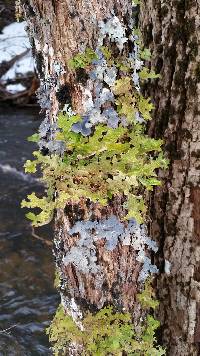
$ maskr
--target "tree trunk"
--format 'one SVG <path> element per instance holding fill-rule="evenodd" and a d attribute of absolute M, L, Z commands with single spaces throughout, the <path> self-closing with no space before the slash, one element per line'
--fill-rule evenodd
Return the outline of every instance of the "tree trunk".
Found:
<path fill-rule="evenodd" d="M 165 149 L 170 160 L 169 170 L 165 172 L 164 177 L 165 184 L 161 187 L 157 187 L 151 197 L 151 216 L 152 222 L 150 228 L 151 236 L 160 242 L 159 258 L 161 274 L 157 281 L 158 298 L 160 302 L 160 312 L 159 316 L 162 324 L 162 338 L 170 356 L 175 355 L 179 356 L 199 355 L 200 331 L 200 267 L 199 263 L 200 213 L 199 207 L 200 199 L 199 178 L 200 180 L 199 161 L 200 144 L 199 135 L 199 103 L 200 99 L 199 84 L 199 71 L 200 39 L 199 35 L 200 19 L 200 5 L 198 1 L 166 1 L 151 0 L 143 2 L 140 14 L 140 22 L 144 37 L 146 46 L 152 48 L 153 58 L 153 65 L 162 76 L 158 83 L 151 88 L 151 93 L 154 99 L 155 105 L 154 121 L 151 122 L 150 133 L 156 137 L 163 137 L 165 141 Z M 171 267 L 168 272 L 169 262 Z"/>
<path fill-rule="evenodd" d="M 155 118 L 149 129 L 150 134 L 156 137 L 164 137 L 166 150 L 170 160 L 169 170 L 165 173 L 160 173 L 164 180 L 162 187 L 156 189 L 151 196 L 150 207 L 151 220 L 150 235 L 158 241 L 160 248 L 158 261 L 161 273 L 157 283 L 158 296 L 161 301 L 159 314 L 162 325 L 162 338 L 170 356 L 177 355 L 198 355 L 198 344 L 200 340 L 200 323 L 199 246 L 198 242 L 199 232 L 199 208 L 198 204 L 200 195 L 198 187 L 199 180 L 198 153 L 198 101 L 199 97 L 198 78 L 199 74 L 198 51 L 199 4 L 195 1 L 169 1 L 147 0 L 141 4 L 140 21 L 146 47 L 151 47 L 153 55 L 152 62 L 157 72 L 161 72 L 162 77 L 155 85 L 151 84 L 151 95 L 154 99 L 155 107 Z M 112 217 L 114 224 L 119 225 L 119 217 L 125 214 L 122 207 L 123 197 L 115 197 L 107 207 L 102 208 L 97 204 L 93 204 L 83 200 L 80 205 L 69 205 L 64 209 L 58 209 L 56 219 L 55 258 L 61 274 L 61 293 L 63 304 L 68 312 L 77 320 L 87 309 L 95 311 L 110 303 L 120 309 L 133 311 L 137 320 L 140 313 L 135 297 L 139 287 L 138 277 L 142 267 L 137 258 L 137 254 L 132 244 L 126 245 L 118 241 L 112 250 L 106 247 L 106 238 L 94 240 L 91 232 L 88 236 L 86 244 L 82 244 L 80 233 L 84 226 L 77 225 L 78 221 L 92 220 L 105 221 Z M 71 103 L 78 113 L 82 112 L 84 97 L 84 88 L 88 85 L 81 71 L 75 75 L 67 66 L 69 59 L 77 53 L 82 52 L 88 47 L 95 49 L 98 38 L 98 22 L 115 14 L 124 25 L 129 25 L 132 16 L 131 1 L 127 0 L 54 1 L 50 0 L 23 0 L 30 35 L 41 80 L 40 99 L 43 108 L 47 110 L 47 120 L 54 124 L 58 112 L 66 102 Z M 70 233 L 72 228 L 79 230 L 79 235 Z M 59 76 L 56 72 L 55 65 L 59 64 Z M 68 68 L 65 73 L 61 70 Z"/>
<path fill-rule="evenodd" d="M 96 311 L 111 303 L 120 310 L 134 310 L 135 320 L 139 317 L 139 306 L 136 302 L 136 295 L 139 289 L 138 277 L 141 270 L 141 264 L 136 259 L 136 252 L 131 244 L 124 244 L 118 240 L 113 248 L 107 249 L 105 238 L 100 239 L 94 243 L 86 241 L 88 245 L 81 246 L 80 251 L 81 255 L 66 265 L 63 262 L 66 257 L 70 260 L 77 246 L 77 235 L 70 236 L 69 231 L 77 221 L 89 219 L 92 221 L 96 220 L 105 222 L 110 218 L 115 219 L 110 223 L 119 224 L 118 229 L 122 226 L 118 218 L 125 215 L 122 197 L 115 197 L 107 207 L 101 207 L 97 204 L 93 204 L 83 200 L 79 205 L 69 205 L 64 209 L 58 209 L 55 224 L 56 235 L 54 251 L 57 265 L 61 275 L 61 294 L 62 302 L 68 312 L 76 320 L 87 310 Z M 101 20 L 108 19 L 115 14 L 125 26 L 132 24 L 132 5 L 129 0 L 75 1 L 62 1 L 56 2 L 52 0 L 45 1 L 41 0 L 22 1 L 28 27 L 28 31 L 41 81 L 39 96 L 42 108 L 46 110 L 47 114 L 46 120 L 52 124 L 56 121 L 58 112 L 65 103 L 70 103 L 76 111 L 81 113 L 83 106 L 83 88 L 85 81 L 81 71 L 76 75 L 67 66 L 68 61 L 76 54 L 84 51 L 87 47 L 96 48 L 99 33 L 98 24 Z M 55 66 L 58 62 L 60 67 L 68 70 L 61 71 L 59 78 L 55 75 Z M 93 235 L 88 233 L 88 240 L 93 240 Z"/>

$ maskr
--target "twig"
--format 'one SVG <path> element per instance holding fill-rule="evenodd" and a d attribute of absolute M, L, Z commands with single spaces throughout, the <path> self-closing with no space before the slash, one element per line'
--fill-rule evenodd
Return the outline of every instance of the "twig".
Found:
<path fill-rule="evenodd" d="M 45 244 L 50 247 L 51 246 L 52 248 L 53 244 L 51 241 L 46 240 L 42 237 L 36 234 L 35 231 L 35 230 L 33 226 L 31 226 L 31 232 L 32 236 L 41 241 Z"/>
<path fill-rule="evenodd" d="M 0 333 L 8 333 L 8 331 L 16 327 L 18 324 L 16 324 L 8 328 L 1 330 L 0 329 Z"/>
<path fill-rule="evenodd" d="M 8 36 L 2 39 L 0 39 L 0 43 L 9 39 L 22 38 L 27 38 L 27 36 L 25 35 L 21 35 L 17 36 Z M 1 10 L 0 12 L 1 14 Z"/>

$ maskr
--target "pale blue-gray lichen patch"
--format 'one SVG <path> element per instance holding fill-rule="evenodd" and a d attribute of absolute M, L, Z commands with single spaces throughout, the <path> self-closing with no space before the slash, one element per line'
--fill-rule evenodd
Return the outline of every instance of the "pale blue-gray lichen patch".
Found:
<path fill-rule="evenodd" d="M 58 126 L 54 122 L 57 117 L 49 117 L 48 113 L 45 121 L 39 131 L 40 138 L 39 145 L 41 149 L 46 148 L 49 152 L 58 154 L 56 158 L 62 168 L 60 172 L 62 185 L 58 184 L 59 180 L 57 174 L 51 190 L 57 192 L 54 207 L 62 208 L 67 201 L 79 200 L 84 197 L 104 205 L 114 196 L 118 194 L 126 195 L 127 203 L 123 208 L 128 210 L 127 220 L 134 216 L 141 223 L 145 212 L 144 200 L 137 193 L 142 184 L 149 189 L 158 184 L 154 170 L 164 165 L 161 155 L 157 157 L 156 153 L 161 151 L 161 142 L 146 137 L 143 125 L 138 125 L 151 118 L 150 112 L 154 106 L 142 96 L 140 88 L 141 71 L 144 64 L 142 59 L 147 55 L 141 55 L 141 42 L 137 31 L 128 37 L 128 32 L 116 16 L 111 16 L 108 20 L 100 23 L 99 28 L 100 36 L 96 50 L 86 48 L 84 53 L 77 54 L 71 61 L 69 67 L 75 71 L 79 68 L 84 69 L 89 78 L 80 88 L 82 92 L 82 111 L 77 113 L 72 110 L 67 103 L 58 117 Z M 141 226 L 130 220 L 126 228 L 116 217 L 112 217 L 99 222 L 83 222 L 79 227 L 79 240 L 64 257 L 65 265 L 72 263 L 83 271 L 97 273 L 96 244 L 99 239 L 104 239 L 107 250 L 112 251 L 116 248 L 119 242 L 133 247 L 144 266 L 145 272 L 156 270 L 145 256 L 146 249 L 156 250 L 155 244 L 143 232 Z M 51 104 L 52 91 L 58 95 L 62 88 L 60 84 L 60 77 L 63 73 L 63 67 L 57 62 L 53 62 L 51 75 L 46 75 L 46 83 Z M 53 174 L 52 166 L 49 171 L 45 164 L 46 172 L 51 172 L 51 183 Z M 143 78 L 148 78 L 148 68 L 143 74 Z M 97 170 L 99 178 L 94 177 Z M 92 230 L 87 224 L 93 224 Z M 154 159 L 151 151 L 155 152 Z M 49 56 L 53 56 L 52 50 Z M 90 236 L 90 242 L 86 236 Z M 49 63 L 47 58 L 45 64 Z M 102 188 L 103 199 L 101 195 Z"/>
<path fill-rule="evenodd" d="M 132 246 L 136 252 L 136 260 L 142 264 L 142 269 L 139 276 L 139 281 L 144 281 L 152 273 L 157 273 L 158 271 L 157 267 L 151 264 L 151 260 L 146 255 L 146 249 L 148 249 L 157 252 L 157 247 L 156 242 L 152 240 L 147 236 L 145 227 L 144 225 L 140 225 L 133 219 L 129 221 L 127 226 L 116 217 L 113 215 L 108 218 L 97 221 L 78 221 L 68 232 L 70 236 L 75 235 L 79 235 L 79 239 L 75 246 L 73 246 L 63 259 L 64 265 L 72 264 L 79 270 L 84 273 L 100 273 L 101 269 L 98 263 L 96 255 L 96 242 L 101 239 L 105 240 L 105 246 L 108 251 L 113 251 L 117 246 L 119 242 L 127 246 Z"/>
<path fill-rule="evenodd" d="M 99 42 L 98 42 L 100 46 L 103 45 L 103 41 L 106 36 L 108 36 L 109 40 L 112 42 L 116 43 L 120 51 L 123 49 L 124 45 L 128 40 L 126 36 L 126 30 L 125 28 L 117 16 L 112 16 L 111 18 L 104 22 L 105 21 L 100 21 L 99 26 L 100 33 L 99 38 Z"/>

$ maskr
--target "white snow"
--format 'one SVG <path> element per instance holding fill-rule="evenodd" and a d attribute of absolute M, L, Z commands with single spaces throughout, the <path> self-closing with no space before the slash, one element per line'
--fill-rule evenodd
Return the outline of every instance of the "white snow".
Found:
<path fill-rule="evenodd" d="M 29 52 L 16 62 L 4 75 L 1 79 L 1 81 L 4 85 L 8 79 L 13 79 L 17 76 L 23 76 L 29 72 L 34 72 L 34 61 L 32 57 L 29 40 L 27 34 L 25 30 L 26 21 L 18 23 L 16 22 L 9 25 L 4 28 L 2 34 L 0 34 L 0 65 L 4 61 L 8 61 L 17 55 L 19 55 L 29 49 Z M 20 89 L 17 91 L 21 91 L 23 89 L 21 87 L 17 87 Z"/>
<path fill-rule="evenodd" d="M 16 22 L 9 25 L 4 28 L 2 34 L 0 34 L 0 63 L 3 61 L 8 61 L 13 58 L 13 56 L 21 54 L 23 52 L 30 47 L 29 39 L 25 30 L 26 22 L 24 21 L 25 22 L 18 23 Z"/>
<path fill-rule="evenodd" d="M 26 91 L 26 87 L 25 87 L 20 83 L 16 84 L 10 84 L 6 86 L 6 90 L 12 94 L 13 94 L 24 91 L 25 89 Z"/>
<path fill-rule="evenodd" d="M 6 81 L 9 79 L 13 79 L 17 77 L 21 76 L 29 72 L 33 72 L 34 70 L 34 62 L 30 52 L 27 55 L 23 56 L 20 60 L 16 61 L 14 65 L 2 76 L 1 80 Z"/>

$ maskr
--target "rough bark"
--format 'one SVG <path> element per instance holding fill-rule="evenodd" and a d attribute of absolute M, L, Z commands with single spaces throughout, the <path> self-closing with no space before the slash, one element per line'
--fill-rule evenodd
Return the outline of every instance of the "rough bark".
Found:
<path fill-rule="evenodd" d="M 95 311 L 108 304 L 113 304 L 120 309 L 131 310 L 136 305 L 137 282 L 140 266 L 136 260 L 136 255 L 132 246 L 123 246 L 120 242 L 113 251 L 108 251 L 105 246 L 105 239 L 99 240 L 96 244 L 96 249 L 97 265 L 100 269 L 98 273 L 82 273 L 79 269 L 72 264 L 64 267 L 62 263 L 64 255 L 77 243 L 77 236 L 73 237 L 68 235 L 68 231 L 70 226 L 81 217 L 86 219 L 86 214 L 100 220 L 107 218 L 114 213 L 115 216 L 121 215 L 122 211 L 121 204 L 121 200 L 117 199 L 113 202 L 113 206 L 104 209 L 100 208 L 96 205 L 90 206 L 90 208 L 85 207 L 81 208 L 76 206 L 67 208 L 64 213 L 61 209 L 57 215 L 56 228 L 59 245 L 55 253 L 57 258 L 57 264 L 61 267 L 63 279 L 62 294 L 67 297 L 66 302 L 70 304 L 70 300 L 74 298 L 82 311 L 87 310 Z M 69 218 L 73 213 L 73 221 Z"/>
<path fill-rule="evenodd" d="M 45 2 L 41 0 L 21 1 L 24 3 L 25 13 L 28 23 L 29 36 L 34 49 L 34 53 L 39 73 L 42 79 L 46 73 L 52 76 L 52 66 L 54 59 L 60 62 L 66 70 L 68 60 L 78 53 L 84 51 L 86 47 L 95 48 L 98 36 L 98 21 L 102 20 L 109 17 L 113 10 L 119 18 L 123 19 L 125 23 L 129 22 L 132 11 L 130 1 L 119 0 L 114 2 L 110 0 L 104 1 L 68 1 L 64 0 L 58 1 L 49 0 Z M 77 111 L 81 111 L 82 102 L 80 85 L 79 80 L 69 69 L 61 79 L 61 83 L 66 85 L 66 92 L 67 100 L 72 102 Z M 54 106 L 50 113 L 51 117 L 57 113 L 59 104 L 53 89 L 51 94 L 52 100 Z"/>
<path fill-rule="evenodd" d="M 153 64 L 162 77 L 157 84 L 152 87 L 151 91 L 155 104 L 154 120 L 150 127 L 150 133 L 156 137 L 163 137 L 165 141 L 165 149 L 170 160 L 169 170 L 164 174 L 165 185 L 156 189 L 151 197 L 151 216 L 152 222 L 150 228 L 151 236 L 160 241 L 160 254 L 159 254 L 161 273 L 157 283 L 158 297 L 160 301 L 160 312 L 159 316 L 162 324 L 162 338 L 170 356 L 176 355 L 186 356 L 199 354 L 200 332 L 200 296 L 199 233 L 200 213 L 199 209 L 200 197 L 199 183 L 200 179 L 199 164 L 200 141 L 199 136 L 199 110 L 198 106 L 200 101 L 199 80 L 200 38 L 199 34 L 200 20 L 200 2 L 196 1 L 149 0 L 143 2 L 140 20 L 146 46 L 151 48 L 153 53 Z M 170 274 L 164 272 L 164 259 L 171 263 L 171 270 Z"/>
<path fill-rule="evenodd" d="M 46 79 L 53 82 L 53 62 L 58 61 L 67 71 L 59 78 L 59 84 L 62 89 L 58 94 L 56 85 L 51 85 L 49 96 L 51 100 L 51 109 L 46 111 L 51 122 L 55 120 L 58 112 L 66 102 L 70 102 L 77 112 L 82 113 L 82 85 L 83 78 L 75 75 L 67 66 L 68 60 L 87 47 L 91 47 L 95 49 L 98 37 L 98 21 L 108 19 L 114 12 L 125 25 L 130 21 L 132 13 L 132 5 L 130 0 L 120 0 L 114 1 L 110 0 L 56 1 L 31 0 L 22 2 L 28 24 L 28 29 L 41 79 L 45 82 Z M 132 309 L 136 302 L 135 298 L 137 291 L 137 280 L 141 266 L 136 260 L 135 252 L 132 246 L 123 246 L 119 243 L 115 251 L 107 251 L 104 240 L 98 242 L 95 247 L 96 249 L 97 265 L 101 267 L 101 273 L 83 274 L 77 267 L 72 264 L 67 267 L 63 265 L 63 257 L 77 242 L 77 236 L 73 238 L 68 233 L 70 227 L 79 219 L 92 218 L 99 219 L 106 218 L 113 214 L 117 216 L 124 213 L 121 206 L 121 198 L 111 201 L 110 206 L 102 209 L 97 205 L 84 203 L 79 206 L 67 206 L 65 210 L 59 210 L 56 219 L 56 237 L 55 252 L 56 262 L 62 274 L 62 282 L 61 291 L 63 302 L 70 313 L 74 313 L 71 301 L 75 301 L 81 311 L 99 309 L 110 302 L 119 308 Z"/>
<path fill-rule="evenodd" d="M 162 325 L 162 338 L 170 356 L 177 355 L 185 356 L 198 355 L 198 344 L 200 340 L 200 331 L 199 236 L 199 168 L 198 164 L 199 148 L 198 126 L 199 76 L 199 1 L 146 0 L 142 3 L 140 20 L 146 46 L 151 48 L 153 53 L 153 63 L 157 72 L 161 72 L 162 78 L 150 87 L 155 104 L 155 118 L 148 131 L 156 137 L 164 137 L 166 150 L 170 161 L 169 169 L 163 176 L 164 182 L 163 187 L 155 189 L 151 197 L 151 207 L 150 211 L 152 220 L 150 227 L 151 236 L 157 239 L 160 244 L 159 262 L 162 273 L 157 283 L 158 296 L 161 301 L 159 314 Z M 140 267 L 135 263 L 133 248 L 119 245 L 113 252 L 107 252 L 102 241 L 97 244 L 97 259 L 103 270 L 102 276 L 83 274 L 72 265 L 64 269 L 61 262 L 64 255 L 76 242 L 76 238 L 69 237 L 68 232 L 69 228 L 77 219 L 90 216 L 101 218 L 109 216 L 113 212 L 117 217 L 120 211 L 120 202 L 116 200 L 107 209 L 101 209 L 97 206 L 86 205 L 69 207 L 63 211 L 58 211 L 56 222 L 56 260 L 62 271 L 62 295 L 66 304 L 73 314 L 73 307 L 69 304 L 74 299 L 81 309 L 88 308 L 95 310 L 110 302 L 129 309 L 134 305 L 137 286 L 137 279 Z M 53 61 L 57 60 L 66 68 L 67 60 L 87 46 L 95 47 L 98 33 L 97 20 L 107 18 L 113 11 L 126 24 L 131 16 L 131 1 L 126 0 L 76 1 L 31 0 L 23 1 L 31 39 L 35 50 L 35 54 L 41 78 L 53 76 Z M 60 84 L 65 85 L 64 97 L 71 101 L 76 110 L 81 113 L 82 97 L 80 79 L 68 70 L 60 79 Z M 52 105 L 48 114 L 52 122 L 55 118 L 62 101 L 57 101 L 56 88 L 52 86 L 49 94 Z M 169 261 L 171 265 L 171 272 L 164 270 L 164 260 Z"/>

